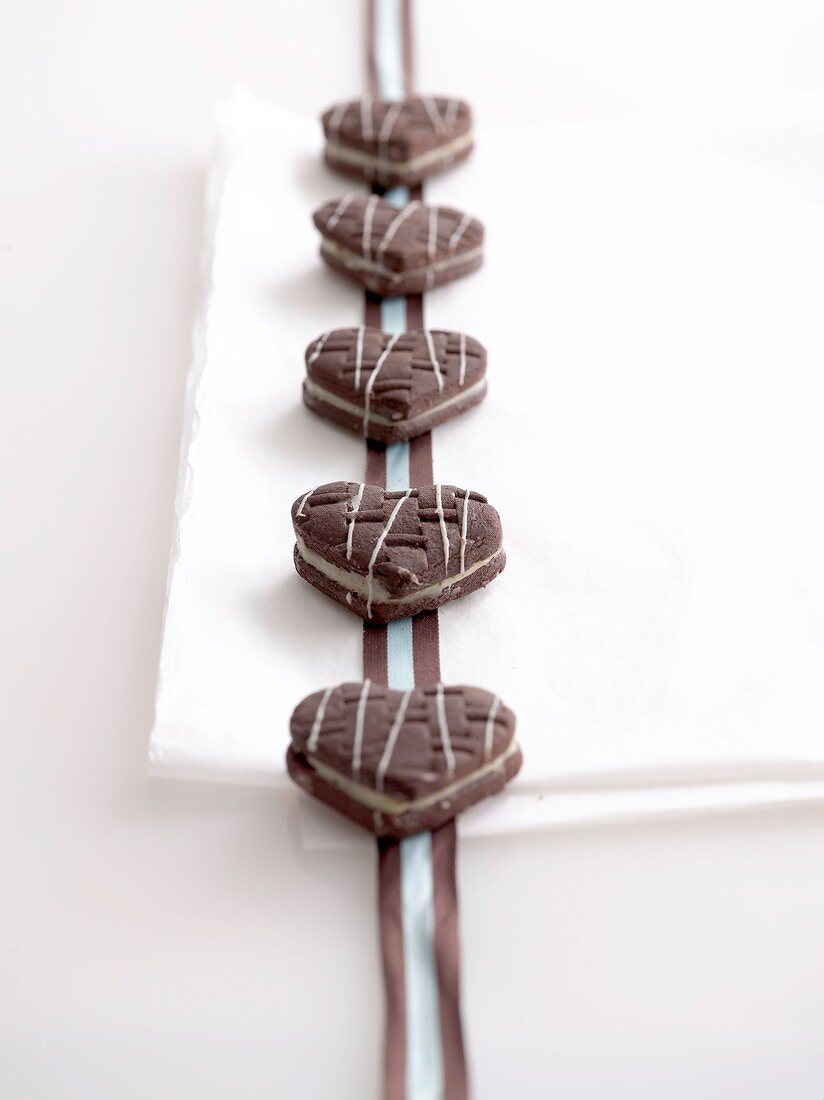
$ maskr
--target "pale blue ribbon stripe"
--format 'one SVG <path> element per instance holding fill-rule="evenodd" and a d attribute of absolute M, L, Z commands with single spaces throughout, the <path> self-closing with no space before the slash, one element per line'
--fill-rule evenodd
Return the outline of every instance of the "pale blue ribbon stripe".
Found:
<path fill-rule="evenodd" d="M 405 690 L 414 688 L 414 675 L 412 651 L 412 623 L 410 618 L 389 623 L 387 630 L 388 662 L 388 679 L 390 688 Z M 410 485 L 410 450 L 408 442 L 389 444 L 386 451 L 386 488 L 392 491 L 404 490 Z M 406 302 L 404 298 L 384 299 L 381 305 L 381 324 L 383 331 L 394 334 L 404 332 L 406 328 Z M 396 188 L 386 193 L 386 200 L 401 208 L 410 199 L 407 188 Z"/>
<path fill-rule="evenodd" d="M 378 93 L 383 99 L 402 99 L 405 94 L 403 34 L 402 6 L 400 0 L 374 0 L 374 32 Z"/>
<path fill-rule="evenodd" d="M 444 1089 L 437 973 L 434 951 L 434 919 L 432 837 L 428 831 L 401 841 L 401 888 L 406 1006 L 406 1100 L 442 1100 Z M 405 95 L 401 0 L 374 0 L 375 58 L 379 96 L 389 99 L 400 99 Z M 389 623 L 387 632 L 388 682 L 392 689 L 407 690 L 414 687 L 411 618 Z M 410 482 L 410 450 L 408 442 L 388 445 L 386 455 L 386 486 L 391 491 L 406 489 Z M 405 298 L 385 299 L 381 307 L 381 324 L 384 331 L 395 334 L 405 331 L 407 322 Z M 400 209 L 410 198 L 408 188 L 398 187 L 387 192 L 385 198 Z"/>
<path fill-rule="evenodd" d="M 443 1073 L 437 976 L 433 949 L 434 921 L 432 834 L 427 831 L 401 841 L 401 887 L 407 1026 L 406 1100 L 443 1100 Z"/>
<path fill-rule="evenodd" d="M 388 627 L 388 671 L 389 687 L 405 691 L 415 686 L 412 653 L 412 627 L 411 618 L 390 623 Z M 410 452 L 409 443 L 389 444 L 386 451 L 386 488 L 393 491 L 406 489 L 410 483 Z M 381 326 L 384 331 L 392 334 L 401 333 L 406 330 L 406 302 L 404 298 L 384 299 L 381 305 Z M 409 193 L 407 188 L 396 188 L 386 193 L 386 199 L 400 208 L 409 200 Z"/>

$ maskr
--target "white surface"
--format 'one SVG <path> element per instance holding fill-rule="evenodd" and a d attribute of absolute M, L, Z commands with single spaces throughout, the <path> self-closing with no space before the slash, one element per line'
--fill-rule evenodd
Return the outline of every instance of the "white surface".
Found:
<path fill-rule="evenodd" d="M 292 807 L 269 792 L 145 780 L 143 771 L 156 672 L 183 392 L 195 303 L 203 183 L 215 101 L 243 82 L 266 98 L 306 112 L 359 85 L 353 49 L 343 47 L 355 4 L 185 4 L 178 0 L 132 6 L 86 1 L 1 6 L 3 168 L 0 178 L 0 300 L 3 304 L 2 498 L 3 748 L 0 847 L 4 893 L 0 955 L 0 1092 L 6 1100 L 256 1099 L 277 1095 L 312 1100 L 363 1100 L 376 1094 L 379 1012 L 371 858 L 361 851 L 309 856 L 297 850 Z M 823 1095 L 819 1020 L 824 1009 L 822 846 L 824 817 L 818 809 L 464 844 L 461 875 L 469 1035 L 480 1100 L 520 1099 L 756 1100 Z M 541 3 L 510 5 L 524 20 L 507 30 L 494 6 L 425 2 L 428 83 L 452 83 L 477 103 L 487 121 L 507 121 L 516 105 L 553 120 L 739 101 L 821 85 L 822 10 L 812 3 L 580 4 L 561 13 Z M 500 50 L 493 81 L 457 33 L 471 29 L 474 41 Z"/>
<path fill-rule="evenodd" d="M 731 804 L 824 795 L 824 703 L 818 686 L 824 655 L 824 448 L 821 434 L 824 273 L 824 171 L 808 149 L 824 135 L 824 98 L 807 95 L 743 111 L 708 112 L 662 121 L 480 130 L 472 162 L 429 185 L 429 199 L 481 213 L 489 227 L 488 260 L 480 275 L 427 295 L 427 323 L 478 334 L 490 348 L 490 396 L 478 410 L 435 433 L 436 477 L 482 489 L 503 513 L 509 568 L 490 589 L 449 606 L 440 624 L 446 681 L 487 685 L 516 708 L 526 765 L 506 796 L 461 818 L 465 834 L 509 832 L 551 823 Z M 322 166 L 317 123 L 238 93 L 220 112 L 220 139 L 208 204 L 215 234 L 207 297 L 191 380 L 194 432 L 178 502 L 179 536 L 164 637 L 151 765 L 162 775 L 284 783 L 289 714 L 300 697 L 360 674 L 360 622 L 295 577 L 289 509 L 312 485 L 362 477 L 363 441 L 307 413 L 300 401 L 303 349 L 327 328 L 359 321 L 362 295 L 320 265 L 310 211 L 345 185 Z M 530 189 L 532 203 L 512 204 L 512 165 L 530 181 L 552 176 L 551 189 Z M 329 844 L 338 844 L 339 822 L 325 813 Z"/>

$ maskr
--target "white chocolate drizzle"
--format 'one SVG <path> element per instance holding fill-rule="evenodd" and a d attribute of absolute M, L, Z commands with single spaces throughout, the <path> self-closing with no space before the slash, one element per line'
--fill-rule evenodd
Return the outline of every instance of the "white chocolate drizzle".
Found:
<path fill-rule="evenodd" d="M 335 105 L 329 121 L 329 131 L 335 138 L 339 137 L 342 123 L 349 106 L 349 102 L 344 101 Z"/>
<path fill-rule="evenodd" d="M 304 508 L 308 500 L 312 494 L 316 490 L 312 489 L 304 495 L 300 502 L 298 510 L 296 514 L 296 518 L 302 516 L 306 519 L 306 513 L 304 512 Z"/>
<path fill-rule="evenodd" d="M 463 386 L 465 379 L 467 363 L 466 348 L 466 335 L 462 332 L 459 337 L 460 364 L 459 375 L 459 385 Z"/>
<path fill-rule="evenodd" d="M 392 104 L 387 112 L 385 116 L 379 132 L 378 141 L 380 145 L 386 144 L 390 138 L 403 106 L 401 101 Z"/>
<path fill-rule="evenodd" d="M 446 773 L 449 780 L 453 778 L 455 773 L 456 763 L 451 743 L 446 714 L 444 690 L 443 683 L 438 683 L 436 690 L 435 705 L 440 735 L 446 763 Z"/>
<path fill-rule="evenodd" d="M 316 750 L 319 740 L 326 708 L 329 699 L 333 690 L 331 687 L 325 690 L 317 708 L 310 734 L 306 746 L 306 751 L 313 752 Z"/>
<path fill-rule="evenodd" d="M 325 232 L 333 230 L 348 207 L 357 196 L 353 193 L 348 193 L 342 197 L 326 223 Z"/>
<path fill-rule="evenodd" d="M 469 499 L 469 490 L 466 488 L 465 493 L 461 521 L 460 550 L 460 573 L 465 572 L 465 557 L 467 541 L 467 527 Z M 457 492 L 456 494 L 456 505 L 457 503 Z"/>
<path fill-rule="evenodd" d="M 308 359 L 308 366 L 313 365 L 319 357 L 331 332 L 327 331 L 318 339 L 313 350 Z"/>
<path fill-rule="evenodd" d="M 379 165 L 383 159 L 389 160 L 389 151 L 388 144 L 395 125 L 403 107 L 402 102 L 396 102 L 391 105 L 384 118 L 378 134 L 378 153 L 375 166 L 378 179 L 382 175 Z"/>
<path fill-rule="evenodd" d="M 352 767 L 352 776 L 355 781 L 360 781 L 362 747 L 364 731 L 366 705 L 372 682 L 366 678 L 362 687 L 357 709 L 353 746 Z"/>
<path fill-rule="evenodd" d="M 447 127 L 453 125 L 457 118 L 459 109 L 459 101 L 454 98 L 450 98 L 447 103 L 444 115 L 444 122 Z"/>
<path fill-rule="evenodd" d="M 438 207 L 434 206 L 429 209 L 427 257 L 429 264 L 432 264 L 435 258 L 437 249 L 437 240 L 439 211 Z M 427 286 L 431 286 L 434 280 L 434 272 L 430 269 L 427 274 L 426 279 Z"/>
<path fill-rule="evenodd" d="M 437 356 L 435 352 L 434 344 L 431 331 L 425 329 L 424 333 L 430 360 L 435 376 L 439 391 L 442 392 L 444 387 L 444 381 Z"/>
<path fill-rule="evenodd" d="M 485 728 L 484 749 L 484 761 L 488 761 L 491 757 L 493 745 L 494 727 L 494 722 L 500 705 L 500 701 L 499 697 L 495 696 L 491 705 L 487 719 Z"/>
<path fill-rule="evenodd" d="M 441 115 L 434 97 L 422 97 L 422 103 L 437 133 L 440 134 L 444 131 L 444 120 Z"/>
<path fill-rule="evenodd" d="M 362 366 L 363 350 L 365 327 L 359 326 L 356 344 L 355 364 L 354 387 L 357 392 L 360 387 L 360 382 Z"/>
<path fill-rule="evenodd" d="M 435 487 L 436 503 L 436 509 L 439 521 L 444 553 L 444 574 L 448 575 L 449 554 L 450 550 L 447 525 L 445 519 L 442 497 L 442 487 L 439 482 Z"/>
<path fill-rule="evenodd" d="M 376 770 L 376 790 L 382 792 L 384 788 L 384 781 L 400 731 L 402 727 L 412 692 L 411 688 L 404 693 L 388 735 L 387 741 L 382 755 Z"/>
<path fill-rule="evenodd" d="M 361 483 L 358 490 L 347 518 L 348 523 L 346 556 L 347 560 L 351 560 L 353 548 L 352 544 L 355 522 L 355 518 L 359 510 L 362 501 L 365 485 Z"/>
<path fill-rule="evenodd" d="M 448 252 L 454 252 L 461 239 L 472 220 L 471 214 L 464 214 L 460 222 L 449 238 L 448 247 Z"/>
<path fill-rule="evenodd" d="M 367 617 L 372 618 L 373 574 L 378 555 L 404 502 L 410 497 L 412 490 L 410 487 L 397 502 L 377 540 L 369 561 L 367 571 Z"/>
<path fill-rule="evenodd" d="M 376 258 L 380 260 L 389 244 L 390 244 L 400 226 L 421 204 L 418 200 L 414 200 L 405 207 L 399 212 L 388 226 L 386 231 L 377 249 Z"/>
<path fill-rule="evenodd" d="M 371 195 L 367 202 L 364 214 L 362 241 L 362 249 L 363 255 L 370 259 L 372 258 L 372 227 L 375 209 L 380 200 L 379 196 Z"/>
<path fill-rule="evenodd" d="M 370 412 L 371 396 L 375 381 L 379 373 L 399 338 L 401 334 L 394 334 L 386 347 L 378 359 L 366 383 L 364 391 L 364 402 L 363 431 L 365 435 L 368 426 Z"/>

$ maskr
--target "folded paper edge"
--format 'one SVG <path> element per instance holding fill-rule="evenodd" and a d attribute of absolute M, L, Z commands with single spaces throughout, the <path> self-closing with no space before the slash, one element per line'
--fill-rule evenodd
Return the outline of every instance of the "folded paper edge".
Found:
<path fill-rule="evenodd" d="M 199 287 L 191 340 L 191 358 L 185 381 L 172 536 L 168 563 L 152 721 L 148 742 L 149 750 L 148 773 L 172 775 L 175 769 L 165 770 L 159 762 L 165 758 L 169 743 L 164 735 L 167 731 L 158 720 L 168 611 L 175 570 L 180 554 L 180 538 L 183 519 L 191 503 L 194 491 L 192 467 L 189 458 L 198 430 L 198 413 L 208 361 L 208 327 L 214 288 L 213 276 L 227 176 L 235 139 L 234 122 L 238 109 L 252 97 L 244 89 L 236 89 L 228 100 L 219 103 L 216 108 L 215 141 L 208 169 L 203 204 L 203 232 L 198 267 Z M 180 777 L 190 769 L 184 764 L 180 769 Z"/>

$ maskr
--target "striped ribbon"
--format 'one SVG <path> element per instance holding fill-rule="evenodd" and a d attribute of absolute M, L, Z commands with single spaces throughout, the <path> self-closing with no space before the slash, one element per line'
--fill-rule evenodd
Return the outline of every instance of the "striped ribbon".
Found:
<path fill-rule="evenodd" d="M 456 871 L 457 835 L 453 821 L 435 832 L 425 832 L 402 841 L 379 840 L 379 913 L 386 1005 L 384 1100 L 467 1100 L 468 1091 L 459 1002 L 459 955 Z M 429 612 L 382 626 L 364 625 L 364 677 L 399 690 L 440 681 L 438 612 Z M 395 100 L 412 92 L 411 0 L 367 0 L 367 46 L 368 94 Z M 431 433 L 409 442 L 390 445 L 367 442 L 366 481 L 394 491 L 434 483 Z M 393 334 L 424 326 L 422 295 L 382 300 L 366 292 L 363 323 Z M 400 207 L 422 196 L 422 188 L 397 188 L 384 193 L 386 200 Z"/>

